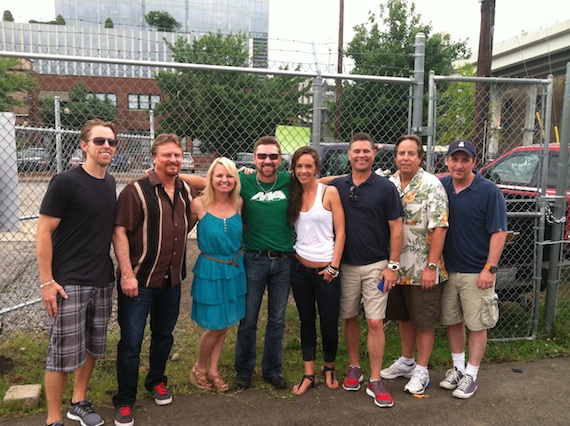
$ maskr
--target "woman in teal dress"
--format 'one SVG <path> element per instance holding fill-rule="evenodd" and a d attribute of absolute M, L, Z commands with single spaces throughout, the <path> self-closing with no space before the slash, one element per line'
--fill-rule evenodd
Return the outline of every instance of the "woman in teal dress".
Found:
<path fill-rule="evenodd" d="M 192 200 L 191 205 L 192 222 L 197 220 L 197 242 L 201 252 L 193 269 L 194 276 L 191 293 L 192 299 L 192 320 L 207 330 L 202 334 L 199 344 L 198 359 L 189 378 L 199 388 L 208 390 L 227 391 L 229 386 L 219 374 L 218 367 L 228 327 L 239 322 L 245 315 L 246 278 L 241 251 L 243 225 L 241 216 L 242 200 L 240 196 L 240 182 L 235 164 L 225 157 L 218 157 L 211 165 L 206 176 L 206 186 L 201 196 Z"/>

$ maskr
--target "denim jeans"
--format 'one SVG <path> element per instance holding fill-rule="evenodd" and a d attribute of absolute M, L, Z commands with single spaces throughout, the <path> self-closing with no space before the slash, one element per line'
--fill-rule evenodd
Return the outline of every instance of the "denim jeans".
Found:
<path fill-rule="evenodd" d="M 317 336 L 316 329 L 317 307 L 320 319 L 320 329 L 322 337 L 323 356 L 324 362 L 334 362 L 336 357 L 338 345 L 338 324 L 340 300 L 340 278 L 336 278 L 330 283 L 326 281 L 317 273 L 324 268 L 307 268 L 294 258 L 291 274 L 291 283 L 294 297 L 299 314 L 302 355 L 304 361 L 314 361 L 316 357 Z"/>
<path fill-rule="evenodd" d="M 118 345 L 117 366 L 118 393 L 113 397 L 114 407 L 127 406 L 133 406 L 136 400 L 141 348 L 145 330 L 147 317 L 150 311 L 151 342 L 149 360 L 149 370 L 145 380 L 145 388 L 150 392 L 155 385 L 163 381 L 167 383 L 167 378 L 164 374 L 166 365 L 173 343 L 173 331 L 176 324 L 179 312 L 181 292 L 180 285 L 174 287 L 154 288 L 139 288 L 139 295 L 135 297 L 126 297 L 118 285 L 118 320 L 121 330 L 121 338 Z"/>
<path fill-rule="evenodd" d="M 281 374 L 282 364 L 282 344 L 285 326 L 285 318 L 290 286 L 290 274 L 292 255 L 283 255 L 271 259 L 266 255 L 245 251 L 244 260 L 247 278 L 246 315 L 239 324 L 236 347 L 235 362 L 236 376 L 249 377 L 253 374 L 256 362 L 256 354 L 257 324 L 261 304 L 266 287 L 268 295 L 268 320 L 265 334 L 262 364 L 262 373 L 264 377 L 273 377 Z"/>

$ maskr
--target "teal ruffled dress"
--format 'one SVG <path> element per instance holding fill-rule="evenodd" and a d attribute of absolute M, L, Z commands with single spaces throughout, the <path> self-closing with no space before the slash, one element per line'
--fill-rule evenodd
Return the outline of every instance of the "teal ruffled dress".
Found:
<path fill-rule="evenodd" d="M 192 301 L 192 320 L 205 329 L 214 330 L 219 330 L 237 323 L 245 316 L 246 277 L 241 249 L 242 245 L 243 222 L 239 213 L 227 219 L 222 219 L 207 213 L 197 224 L 197 242 L 201 253 L 198 257 L 193 269 L 194 277 L 191 291 Z M 224 263 L 218 261 L 233 261 L 232 265 Z"/>

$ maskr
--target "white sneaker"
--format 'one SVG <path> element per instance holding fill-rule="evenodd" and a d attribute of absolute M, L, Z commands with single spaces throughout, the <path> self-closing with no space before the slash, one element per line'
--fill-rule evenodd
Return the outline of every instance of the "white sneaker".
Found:
<path fill-rule="evenodd" d="M 381 378 L 386 379 L 394 379 L 398 377 L 404 377 L 408 378 L 412 377 L 416 365 L 415 361 L 413 365 L 409 366 L 401 362 L 400 359 L 395 360 L 390 367 L 381 370 Z"/>
<path fill-rule="evenodd" d="M 404 391 L 413 394 L 423 394 L 425 390 L 430 386 L 430 380 L 429 373 L 425 371 L 421 371 L 415 370 L 412 375 L 410 380 L 404 387 Z"/>

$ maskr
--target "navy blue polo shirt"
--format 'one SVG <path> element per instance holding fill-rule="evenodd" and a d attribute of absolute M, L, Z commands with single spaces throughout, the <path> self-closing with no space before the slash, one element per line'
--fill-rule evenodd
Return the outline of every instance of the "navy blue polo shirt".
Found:
<path fill-rule="evenodd" d="M 446 269 L 451 272 L 478 273 L 484 268 L 488 255 L 491 235 L 496 232 L 507 230 L 506 204 L 502 192 L 494 183 L 482 177 L 480 173 L 476 173 L 476 177 L 469 187 L 456 194 L 452 182 L 451 176 L 444 176 L 441 180 L 449 198 L 449 226 L 443 251 Z"/>
<path fill-rule="evenodd" d="M 382 260 L 389 259 L 389 253 L 390 231 L 388 221 L 404 217 L 404 214 L 399 194 L 395 186 L 386 178 L 373 173 L 368 179 L 353 190 L 355 197 L 350 202 L 350 189 L 353 185 L 352 178 L 352 173 L 335 179 L 329 183 L 338 189 L 345 214 L 346 226 L 346 242 L 342 262 L 352 265 L 367 265 Z"/>

